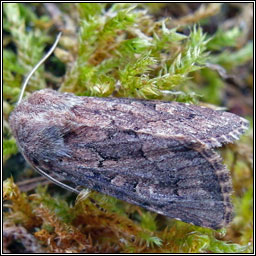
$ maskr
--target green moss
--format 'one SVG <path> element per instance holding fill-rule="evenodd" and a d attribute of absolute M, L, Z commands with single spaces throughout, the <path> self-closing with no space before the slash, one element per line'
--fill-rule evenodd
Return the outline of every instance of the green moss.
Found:
<path fill-rule="evenodd" d="M 245 63 L 251 60 L 251 59 L 253 52 L 253 46 L 252 42 L 249 42 L 240 49 L 234 52 L 232 52 L 229 50 L 225 50 L 219 54 L 211 56 L 211 62 L 214 63 L 222 65 L 224 67 L 229 70 L 237 66 L 243 65 Z"/>
<path fill-rule="evenodd" d="M 17 55 L 18 56 L 12 56 L 13 65 L 8 65 L 8 60 L 11 56 L 10 51 L 7 51 L 4 55 L 4 70 L 10 76 L 4 76 L 4 78 L 11 76 L 11 72 L 15 72 L 19 71 L 19 74 L 23 73 L 28 73 L 42 57 L 45 44 L 47 38 L 45 32 L 35 28 L 33 30 L 27 31 L 25 21 L 31 18 L 30 22 L 35 22 L 35 16 L 25 15 L 24 9 L 26 9 L 23 4 L 11 3 L 5 3 L 4 6 L 4 18 L 5 30 L 9 32 L 11 36 L 11 40 L 15 45 L 17 51 Z M 36 72 L 34 76 L 29 83 L 28 90 L 32 90 L 41 89 L 45 87 L 45 82 L 42 68 Z M 18 78 L 18 83 L 12 83 L 12 81 L 4 79 L 4 88 L 6 87 L 5 91 L 11 91 L 7 89 L 15 87 L 20 88 L 20 75 Z M 18 59 L 15 61 L 15 57 Z"/>

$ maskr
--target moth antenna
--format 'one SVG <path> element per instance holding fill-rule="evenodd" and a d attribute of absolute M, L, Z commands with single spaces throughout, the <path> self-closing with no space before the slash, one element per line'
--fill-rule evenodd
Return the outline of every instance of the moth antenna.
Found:
<path fill-rule="evenodd" d="M 57 36 L 55 42 L 47 53 L 35 66 L 26 77 L 23 83 L 17 104 L 18 105 L 21 103 L 25 90 L 29 80 L 33 74 L 39 67 L 52 53 L 56 47 L 59 41 L 62 34 L 62 32 L 60 32 Z M 25 158 L 39 173 L 47 178 L 56 184 L 62 187 L 63 188 L 68 190 L 72 192 L 79 193 L 79 190 L 78 190 L 59 181 L 52 177 L 48 174 L 43 171 L 39 168 L 33 165 L 25 156 L 25 154 L 22 155 L 25 157 Z"/>
<path fill-rule="evenodd" d="M 60 181 L 54 178 L 45 172 L 43 171 L 39 168 L 33 165 L 32 165 L 40 174 L 44 176 L 57 185 L 65 189 L 70 191 L 71 192 L 79 194 L 80 192 L 80 191 Z"/>
<path fill-rule="evenodd" d="M 19 105 L 22 100 L 24 93 L 25 90 L 29 80 L 33 74 L 45 60 L 49 57 L 56 47 L 59 41 L 62 34 L 62 32 L 60 32 L 57 36 L 55 41 L 51 48 L 50 49 L 47 53 L 36 65 L 30 72 L 26 77 L 23 83 L 19 97 L 18 102 L 17 100 L 17 105 Z"/>
<path fill-rule="evenodd" d="M 33 164 L 26 156 L 23 152 L 21 149 L 21 151 L 23 156 L 28 163 L 39 173 L 44 176 L 57 185 L 65 189 L 78 194 L 81 192 L 79 190 L 68 185 L 54 178 L 42 170 L 38 167 Z M 19 145 L 19 144 L 17 141 L 17 143 L 20 149 L 21 148 Z"/>

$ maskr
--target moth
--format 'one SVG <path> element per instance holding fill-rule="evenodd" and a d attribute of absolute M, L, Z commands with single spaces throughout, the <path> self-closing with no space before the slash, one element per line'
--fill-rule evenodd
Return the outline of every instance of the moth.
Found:
<path fill-rule="evenodd" d="M 225 143 L 233 142 L 248 128 L 248 122 L 244 119 L 231 113 L 218 111 L 199 106 L 175 102 L 150 101 L 121 98 L 109 98 L 81 97 L 68 93 L 61 93 L 47 88 L 33 93 L 29 98 L 16 107 L 9 119 L 11 128 L 22 152 L 27 160 L 38 169 L 45 173 L 53 172 L 77 185 L 81 185 L 172 218 L 178 218 L 185 222 L 191 222 L 197 225 L 217 229 L 229 223 L 232 215 L 232 206 L 230 199 L 232 188 L 230 174 L 223 164 L 221 158 L 213 149 Z"/>
<path fill-rule="evenodd" d="M 231 177 L 221 158 L 213 149 L 234 141 L 248 128 L 248 121 L 234 114 L 194 105 L 175 102 L 152 101 L 123 98 L 104 98 L 75 96 L 69 93 L 62 93 L 49 89 L 44 89 L 33 93 L 30 97 L 20 103 L 10 115 L 9 122 L 14 136 L 25 159 L 41 173 L 51 179 L 50 172 L 79 186 L 83 186 L 145 208 L 156 213 L 197 225 L 217 229 L 226 225 L 232 220 L 232 205 L 230 198 L 232 191 Z M 77 193 L 77 188 L 70 188 Z"/>

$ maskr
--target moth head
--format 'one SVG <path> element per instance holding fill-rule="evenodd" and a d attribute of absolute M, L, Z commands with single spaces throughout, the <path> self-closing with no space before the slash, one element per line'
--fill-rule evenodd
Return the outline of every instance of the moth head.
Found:
<path fill-rule="evenodd" d="M 56 47 L 61 37 L 61 33 L 59 33 L 52 47 L 47 53 L 36 65 L 30 72 L 26 77 L 22 86 L 16 108 L 10 115 L 9 121 L 13 134 L 16 139 L 18 143 L 20 148 L 22 149 L 22 141 L 29 141 L 31 133 L 35 130 L 40 129 L 40 122 L 36 122 L 42 118 L 44 112 L 48 112 L 47 108 L 45 108 L 46 105 L 51 106 L 54 101 L 54 94 L 52 90 L 45 91 L 45 90 L 37 92 L 33 94 L 25 101 L 23 101 L 23 96 L 27 85 L 30 79 L 34 73 L 45 60 L 49 57 Z M 34 125 L 35 129 L 31 129 Z"/>
<path fill-rule="evenodd" d="M 47 53 L 37 64 L 26 77 L 26 78 L 22 86 L 17 105 L 13 112 L 10 114 L 9 122 L 11 129 L 22 154 L 29 163 L 41 174 L 45 176 L 50 180 L 60 186 L 73 192 L 79 193 L 78 190 L 63 183 L 54 178 L 45 171 L 52 167 L 52 164 L 65 157 L 69 158 L 69 151 L 68 147 L 63 147 L 65 133 L 69 131 L 69 125 L 65 123 L 67 121 L 64 116 L 64 126 L 61 121 L 57 126 L 56 122 L 62 114 L 58 109 L 65 111 L 65 106 L 68 107 L 65 103 L 66 99 L 64 98 L 70 97 L 67 93 L 60 99 L 55 91 L 47 89 L 35 92 L 27 100 L 23 100 L 23 95 L 29 80 L 33 74 L 44 61 L 49 57 L 56 47 L 62 34 L 59 33 L 52 47 Z"/>

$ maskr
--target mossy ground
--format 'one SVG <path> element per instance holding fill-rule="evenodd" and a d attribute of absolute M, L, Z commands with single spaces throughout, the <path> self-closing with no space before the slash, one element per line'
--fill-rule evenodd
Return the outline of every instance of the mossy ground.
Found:
<path fill-rule="evenodd" d="M 253 87 L 252 70 L 252 4 L 185 4 L 181 3 L 157 4 L 114 4 L 74 3 L 54 4 L 43 3 L 28 4 L 4 3 L 3 100 L 3 109 L 4 119 L 3 134 L 4 180 L 4 251 L 9 252 L 82 252 L 86 253 L 137 252 L 169 252 L 202 252 L 225 253 L 252 252 L 253 224 L 252 115 L 252 91 Z M 235 144 L 225 146 L 222 150 L 224 161 L 231 171 L 234 189 L 233 200 L 235 208 L 235 217 L 230 226 L 217 231 L 195 226 L 161 216 L 138 207 L 98 193 L 85 191 L 77 197 L 52 185 L 48 187 L 36 186 L 41 178 L 32 178 L 33 172 L 28 168 L 23 171 L 24 163 L 18 154 L 18 150 L 8 124 L 8 116 L 15 106 L 21 87 L 22 80 L 49 48 L 59 30 L 63 31 L 63 35 L 55 54 L 33 76 L 26 91 L 27 95 L 36 90 L 47 87 L 86 96 L 114 97 L 131 97 L 145 99 L 173 100 L 198 104 L 214 104 L 246 117 L 251 121 L 251 128 L 242 139 Z M 23 182 L 32 180 L 32 185 Z M 228 75 L 235 74 L 235 78 Z"/>

